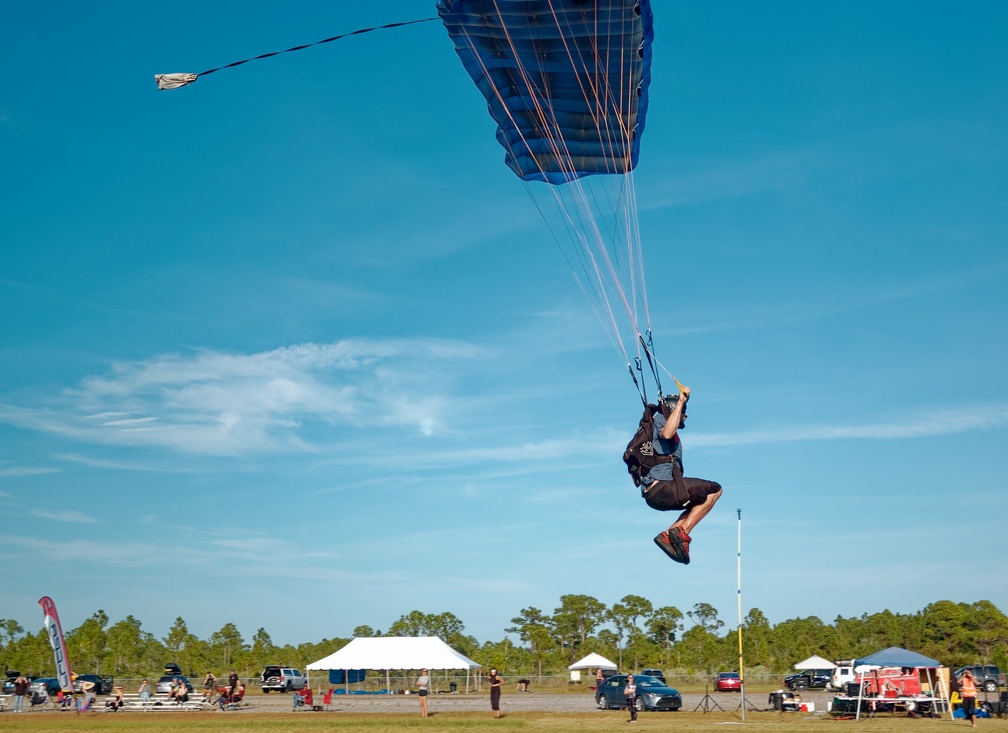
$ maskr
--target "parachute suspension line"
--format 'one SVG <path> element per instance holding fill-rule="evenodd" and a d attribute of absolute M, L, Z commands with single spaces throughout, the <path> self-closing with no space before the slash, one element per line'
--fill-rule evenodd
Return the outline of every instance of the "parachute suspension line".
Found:
<path fill-rule="evenodd" d="M 651 341 L 651 334 L 648 330 L 646 341 L 643 335 L 639 335 L 639 340 L 647 359 L 650 369 L 655 380 L 659 399 L 662 393 L 661 381 L 655 363 L 652 358 L 652 353 L 653 345 Z"/>
<path fill-rule="evenodd" d="M 597 307 L 592 306 L 608 335 L 625 360 L 628 356 L 620 335 L 620 331 L 603 286 L 604 281 L 598 270 L 593 251 L 576 232 L 570 209 L 564 202 L 556 187 L 551 186 L 550 190 L 564 219 L 569 238 L 575 245 L 578 257 L 586 274 L 594 274 L 593 281 L 599 284 L 598 288 L 592 285 L 596 303 L 603 306 L 609 318 L 604 318 Z M 533 106 L 543 129 L 549 131 L 548 139 L 554 155 L 558 161 L 571 162 L 572 157 L 565 147 L 562 133 L 551 119 L 556 119 L 555 114 L 548 116 L 541 102 L 549 96 L 538 92 L 528 71 L 522 64 L 516 62 L 516 68 L 533 101 Z M 530 151 L 533 147 L 524 136 L 512 110 L 506 104 L 505 97 L 494 81 L 492 75 L 481 57 L 476 51 L 476 45 L 464 27 L 462 33 L 480 67 L 483 76 L 508 118 L 515 127 L 521 141 Z M 518 53 L 499 9 L 495 2 L 498 18 L 512 52 L 517 60 Z M 582 224 L 590 223 L 595 227 L 597 223 L 586 204 L 580 207 Z M 569 174 L 572 179 L 571 183 L 581 194 L 578 203 L 587 201 L 571 166 Z M 546 218 L 527 181 L 523 181 L 527 192 L 544 219 Z M 583 292 L 588 294 L 565 252 L 565 258 Z M 563 251 L 558 239 L 547 221 L 548 226 L 558 247 Z M 585 258 L 586 253 L 593 262 L 590 268 Z M 537 160 L 537 166 L 541 172 L 545 172 Z"/>
<path fill-rule="evenodd" d="M 539 201 L 531 190 L 529 182 L 523 180 L 522 182 L 527 194 L 546 225 L 557 248 L 570 269 L 573 277 L 585 296 L 614 347 L 625 359 L 629 359 L 625 348 L 620 338 L 616 322 L 610 309 L 608 319 L 604 318 L 596 304 L 603 303 L 603 298 L 594 281 L 587 278 L 587 287 L 580 277 L 566 250 L 561 246 L 559 238 L 541 206 Z M 571 230 L 570 221 L 565 218 L 564 222 L 567 229 L 568 237 L 572 239 L 576 236 Z M 587 273 L 587 265 L 581 257 L 582 253 L 579 249 L 576 253 L 581 261 L 581 269 Z M 594 296 L 590 295 L 587 288 L 591 289 Z"/>
<path fill-rule="evenodd" d="M 451 27 L 467 48 L 471 74 L 490 104 L 491 114 L 501 126 L 497 138 L 508 152 L 508 163 L 518 175 L 608 336 L 630 365 L 617 312 L 622 310 L 658 381 L 650 341 L 650 327 L 633 168 L 633 144 L 637 132 L 636 105 L 647 70 L 639 81 L 634 79 L 635 57 L 645 56 L 633 32 L 637 22 L 616 8 L 601 12 L 597 3 L 587 3 L 578 11 L 548 0 L 536 34 L 516 33 L 515 16 L 507 14 L 498 0 L 489 0 L 486 20 Z M 552 226 L 529 182 L 535 169 L 547 183 L 569 241 L 569 253 L 560 240 L 560 227 Z M 563 103 L 580 95 L 584 101 L 584 122 L 577 137 L 565 137 L 571 108 Z M 564 89 L 553 89 L 557 66 L 569 64 L 572 74 Z M 586 170 L 582 161 L 593 136 L 602 154 L 592 160 L 597 167 Z M 603 199 L 608 205 L 613 217 L 601 216 Z M 638 369 L 642 376 L 640 346 L 636 345 Z M 492 29 L 487 35 L 497 46 L 484 40 L 483 27 Z M 549 33 L 550 16 L 557 33 Z M 640 382 L 629 368 L 640 393 Z M 489 46 L 485 56 L 480 53 L 483 45 Z M 622 309 L 612 302 L 614 297 L 622 303 Z M 506 135 L 501 120 L 509 122 Z"/>
<path fill-rule="evenodd" d="M 637 379 L 634 369 L 628 361 L 627 366 L 628 370 L 640 397 L 645 408 L 647 407 L 647 403 L 645 391 L 641 386 Z M 636 366 L 638 371 L 641 371 L 641 363 L 638 356 L 635 360 Z"/>
<path fill-rule="evenodd" d="M 639 285 L 643 276 L 640 254 L 640 237 L 633 177 L 628 164 L 623 170 L 609 169 L 614 173 L 623 173 L 618 178 L 621 184 L 618 197 L 613 197 L 611 190 L 605 189 L 613 212 L 622 212 L 618 228 L 607 228 L 604 237 L 585 190 L 586 182 L 576 176 L 564 187 L 576 192 L 570 195 L 571 205 L 565 204 L 561 193 L 553 187 L 554 198 L 567 223 L 568 233 L 574 229 L 571 211 L 577 211 L 585 236 L 571 236 L 583 268 L 598 284 L 598 288 L 593 287 L 598 303 L 603 306 L 610 324 L 624 354 L 626 350 L 604 285 L 608 282 L 620 297 L 636 334 L 640 334 L 637 310 L 638 295 L 647 291 Z M 628 160 L 629 143 L 632 133 L 624 123 L 625 111 L 630 105 L 629 97 L 616 100 L 621 134 L 605 137 L 599 115 L 612 100 L 608 75 L 598 81 L 599 49 L 595 44 L 594 76 L 578 47 L 576 59 L 552 4 L 548 3 L 571 67 L 586 71 L 587 90 L 580 73 L 575 75 L 587 105 L 594 108 L 593 121 L 601 145 L 608 148 L 612 159 Z M 518 62 L 516 67 L 527 87 L 542 128 L 549 131 L 546 136 L 557 160 L 573 172 L 575 168 L 571 154 L 562 135 L 556 127 L 557 111 L 551 108 L 546 113 L 543 103 L 551 98 L 548 93 L 538 93 L 527 69 Z M 631 296 L 623 289 L 617 267 L 603 243 L 608 240 L 612 246 L 617 238 L 626 242 Z M 542 86 L 548 89 L 548 77 L 543 73 Z M 512 51 L 517 59 L 517 50 L 508 34 Z M 597 202 L 595 189 L 590 189 L 591 200 Z M 540 172 L 546 173 L 536 158 L 532 156 Z M 621 55 L 630 52 L 624 46 L 619 49 Z M 650 324 L 645 302 L 642 307 Z M 591 241 L 597 242 L 599 246 L 593 249 Z M 609 64 L 600 64 L 607 72 Z M 600 89 L 605 96 L 605 100 L 600 99 Z M 613 246 L 613 253 L 618 254 L 619 250 Z M 590 260 L 590 269 L 585 263 Z"/>
<path fill-rule="evenodd" d="M 195 74 L 176 74 L 156 75 L 156 80 L 160 89 L 171 89 L 193 83 L 197 78 L 215 73 L 218 71 L 243 65 L 251 61 L 269 58 L 283 54 L 302 50 L 316 46 L 329 43 L 348 37 L 378 31 L 434 21 L 440 18 L 434 17 L 391 23 L 379 26 L 363 28 L 330 37 L 311 43 L 296 46 L 280 51 L 267 53 L 214 68 Z"/>

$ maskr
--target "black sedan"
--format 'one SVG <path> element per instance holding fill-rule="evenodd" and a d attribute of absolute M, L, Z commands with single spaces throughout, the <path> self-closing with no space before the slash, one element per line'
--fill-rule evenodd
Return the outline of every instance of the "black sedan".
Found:
<path fill-rule="evenodd" d="M 638 711 L 647 710 L 680 710 L 682 703 L 682 699 L 680 693 L 655 677 L 635 674 L 634 679 L 637 689 L 636 707 Z M 596 691 L 596 702 L 600 710 L 627 708 L 627 700 L 624 692 L 627 682 L 627 675 L 618 675 L 607 678 Z"/>
<path fill-rule="evenodd" d="M 107 695 L 111 693 L 112 689 L 112 682 L 94 674 L 82 674 L 76 676 L 73 681 L 74 692 L 79 694 L 83 691 L 85 683 L 92 683 L 91 691 L 97 694 Z"/>
<path fill-rule="evenodd" d="M 790 690 L 813 689 L 825 689 L 830 683 L 832 678 L 832 674 L 831 670 L 805 670 L 800 673 L 791 675 L 784 678 L 784 685 Z"/>

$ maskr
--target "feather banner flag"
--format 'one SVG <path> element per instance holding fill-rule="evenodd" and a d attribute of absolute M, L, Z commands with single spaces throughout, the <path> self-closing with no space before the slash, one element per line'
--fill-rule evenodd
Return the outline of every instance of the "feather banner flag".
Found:
<path fill-rule="evenodd" d="M 38 601 L 44 612 L 44 621 L 48 634 L 49 640 L 53 650 L 58 680 L 62 690 L 73 691 L 72 677 L 64 637 L 54 602 L 48 597 L 43 597 Z"/>

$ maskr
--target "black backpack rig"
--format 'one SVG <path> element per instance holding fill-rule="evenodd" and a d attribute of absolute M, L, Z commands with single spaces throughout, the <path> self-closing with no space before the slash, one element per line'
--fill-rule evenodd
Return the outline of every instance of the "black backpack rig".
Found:
<path fill-rule="evenodd" d="M 654 427 L 654 416 L 662 410 L 661 406 L 647 403 L 636 432 L 628 444 L 623 456 L 628 471 L 636 486 L 642 487 L 642 477 L 657 465 L 674 461 L 675 456 L 656 453 L 653 443 Z M 681 468 L 677 472 L 681 477 Z"/>
<path fill-rule="evenodd" d="M 642 477 L 656 465 L 673 462 L 673 479 L 682 495 L 687 494 L 682 474 L 682 467 L 672 454 L 658 454 L 654 449 L 654 417 L 660 411 L 667 417 L 671 414 L 663 405 L 667 404 L 661 396 L 661 383 L 651 353 L 652 347 L 649 330 L 646 341 L 642 334 L 638 336 L 656 383 L 661 404 L 648 403 L 633 368 L 628 364 L 628 369 L 644 405 L 644 410 L 637 430 L 624 451 L 623 459 L 636 487 L 643 487 Z M 644 375 L 639 357 L 636 361 L 637 371 Z M 681 390 L 683 386 L 673 377 Z M 674 439 L 679 440 L 677 434 Z"/>
<path fill-rule="evenodd" d="M 655 452 L 653 443 L 654 429 L 654 416 L 663 409 L 660 405 L 646 404 L 637 430 L 624 452 L 623 459 L 635 485 L 645 493 L 647 489 L 643 483 L 642 477 L 654 466 L 665 463 L 672 463 L 673 479 L 680 497 L 688 497 L 689 495 L 682 473 L 682 466 L 673 454 L 660 454 Z"/>

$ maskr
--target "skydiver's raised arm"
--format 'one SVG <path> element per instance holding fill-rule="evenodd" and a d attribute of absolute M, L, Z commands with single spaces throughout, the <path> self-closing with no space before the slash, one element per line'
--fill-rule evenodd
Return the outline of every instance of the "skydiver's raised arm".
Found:
<path fill-rule="evenodd" d="M 666 440 L 672 440 L 682 422 L 684 412 L 690 393 L 690 387 L 682 385 L 680 392 L 679 398 L 676 403 L 670 414 L 666 416 L 666 421 L 660 432 L 661 437 Z"/>

